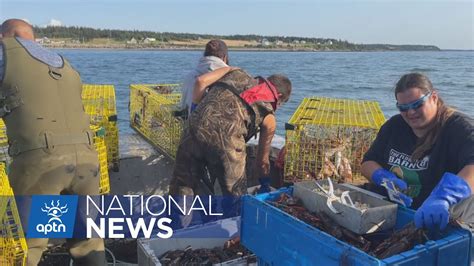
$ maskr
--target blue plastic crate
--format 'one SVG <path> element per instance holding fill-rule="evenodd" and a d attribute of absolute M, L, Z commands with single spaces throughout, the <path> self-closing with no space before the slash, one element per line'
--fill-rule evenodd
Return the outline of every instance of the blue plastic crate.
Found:
<path fill-rule="evenodd" d="M 220 220 L 177 230 L 173 232 L 173 237 L 168 239 L 155 238 L 147 239 L 138 239 L 137 243 L 138 265 L 143 266 L 156 266 L 161 265 L 159 258 L 165 253 L 171 250 L 183 250 L 190 246 L 194 249 L 223 247 L 226 241 L 232 238 L 239 236 L 240 217 L 233 217 Z M 248 265 L 247 260 L 255 258 L 255 255 L 248 255 L 248 256 L 234 259 L 216 264 L 220 266 L 231 265 Z M 172 264 L 170 265 L 176 265 L 176 263 Z"/>
<path fill-rule="evenodd" d="M 270 193 L 244 197 L 242 211 L 241 240 L 244 246 L 259 256 L 259 263 L 271 265 L 396 265 L 470 265 L 470 252 L 471 235 L 468 231 L 457 228 L 449 228 L 444 238 L 436 241 L 429 241 L 424 245 L 418 245 L 413 249 L 385 259 L 380 260 L 317 229 L 289 215 L 264 201 L 275 199 L 283 192 L 291 194 L 293 189 L 289 188 Z M 400 228 L 409 222 L 413 220 L 414 211 L 403 208 L 398 209 L 396 228 Z"/>

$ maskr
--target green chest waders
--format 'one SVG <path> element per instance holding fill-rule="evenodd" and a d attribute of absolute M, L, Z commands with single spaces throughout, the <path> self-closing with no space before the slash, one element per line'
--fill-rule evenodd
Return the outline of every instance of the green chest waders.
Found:
<path fill-rule="evenodd" d="M 65 60 L 62 68 L 54 68 L 32 57 L 24 47 L 14 38 L 3 38 L 5 65 L 5 73 L 3 81 L 0 87 L 0 115 L 5 121 L 10 148 L 8 153 L 13 157 L 23 152 L 38 149 L 54 149 L 55 146 L 73 144 L 92 144 L 92 136 L 89 126 L 89 118 L 84 110 L 81 98 L 82 84 L 78 74 Z"/>
<path fill-rule="evenodd" d="M 13 160 L 9 177 L 14 193 L 20 195 L 48 194 L 53 195 L 64 194 L 95 195 L 99 194 L 98 158 L 93 146 L 93 135 L 89 128 L 89 119 L 84 110 L 81 98 L 82 84 L 78 73 L 64 60 L 64 67 L 54 68 L 36 59 L 14 38 L 4 38 L 2 41 L 4 54 L 5 70 L 3 82 L 0 86 L 0 116 L 5 122 L 9 144 L 9 153 Z M 104 246 L 103 239 L 93 238 L 89 239 L 67 239 L 69 251 L 75 262 L 81 265 L 104 265 Z M 37 265 L 48 242 L 47 238 L 35 239 L 30 237 L 27 241 L 28 248 L 27 265 Z M 78 214 L 76 220 L 84 218 Z"/>

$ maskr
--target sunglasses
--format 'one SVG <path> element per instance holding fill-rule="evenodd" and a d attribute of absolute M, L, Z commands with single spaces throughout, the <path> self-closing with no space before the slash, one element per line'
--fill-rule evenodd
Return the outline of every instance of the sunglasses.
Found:
<path fill-rule="evenodd" d="M 417 100 L 413 102 L 405 104 L 402 104 L 396 103 L 396 106 L 400 112 L 406 112 L 410 110 L 411 109 L 416 110 L 422 106 L 428 99 L 432 94 L 432 92 L 429 92 Z"/>

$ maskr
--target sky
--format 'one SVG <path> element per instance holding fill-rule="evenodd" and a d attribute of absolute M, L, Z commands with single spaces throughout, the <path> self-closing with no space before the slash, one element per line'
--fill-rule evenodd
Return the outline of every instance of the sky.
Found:
<path fill-rule="evenodd" d="M 0 21 L 10 18 L 22 18 L 37 26 L 51 25 L 82 26 L 107 29 L 146 30 L 161 32 L 179 32 L 226 35 L 237 34 L 246 34 L 330 38 L 346 40 L 353 43 L 414 44 L 435 45 L 442 49 L 467 49 L 474 50 L 474 0 L 292 0 L 124 0 L 0 0 Z"/>

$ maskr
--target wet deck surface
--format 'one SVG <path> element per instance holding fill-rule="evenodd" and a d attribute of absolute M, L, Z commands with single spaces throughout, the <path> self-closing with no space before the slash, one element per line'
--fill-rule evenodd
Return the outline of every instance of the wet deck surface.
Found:
<path fill-rule="evenodd" d="M 153 194 L 162 195 L 167 194 L 169 182 L 171 178 L 174 162 L 160 153 L 138 135 L 134 134 L 125 136 L 121 140 L 121 149 L 120 172 L 109 172 L 111 189 L 111 194 L 128 194 L 149 195 Z"/>

